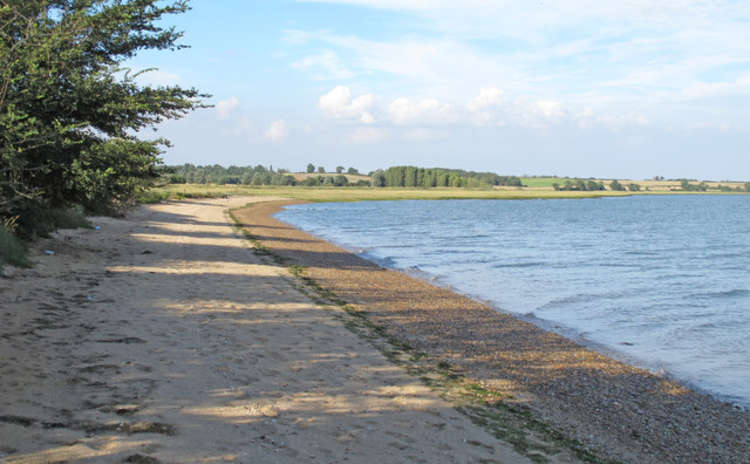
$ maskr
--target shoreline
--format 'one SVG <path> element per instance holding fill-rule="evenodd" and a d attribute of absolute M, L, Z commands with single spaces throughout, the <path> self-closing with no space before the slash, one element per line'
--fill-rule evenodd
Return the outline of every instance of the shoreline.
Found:
<path fill-rule="evenodd" d="M 463 291 L 449 282 L 441 276 L 428 273 L 419 268 L 399 268 L 388 265 L 389 258 L 381 259 L 370 256 L 357 247 L 352 247 L 307 231 L 298 229 L 320 241 L 328 242 L 335 246 L 355 255 L 381 268 L 404 274 L 410 277 L 463 296 L 489 307 L 498 312 L 534 325 L 545 331 L 557 334 L 575 343 L 599 353 L 614 360 L 648 372 L 654 375 L 711 398 L 719 402 L 728 404 L 740 411 L 750 414 L 750 402 L 739 404 L 739 397 L 711 390 L 680 376 L 672 371 L 661 362 L 657 361 L 650 362 L 620 350 L 615 346 L 609 346 L 586 337 L 583 332 L 554 320 L 540 318 L 532 311 L 528 313 L 520 313 L 504 309 L 494 302 L 472 293 Z M 301 201 L 295 201 L 291 204 L 304 204 L 309 202 Z M 279 221 L 297 229 L 295 225 L 279 220 Z"/>
<path fill-rule="evenodd" d="M 507 403 L 528 406 L 540 419 L 611 458 L 637 462 L 747 462 L 750 457 L 750 414 L 665 377 L 617 360 L 477 300 L 395 270 L 385 269 L 347 250 L 299 230 L 272 217 L 282 206 L 303 202 L 292 200 L 257 204 L 234 212 L 239 223 L 258 244 L 295 266 L 304 266 L 309 277 L 365 314 L 367 318 L 387 328 L 389 334 L 421 351 L 451 364 L 464 375 L 504 395 Z"/>

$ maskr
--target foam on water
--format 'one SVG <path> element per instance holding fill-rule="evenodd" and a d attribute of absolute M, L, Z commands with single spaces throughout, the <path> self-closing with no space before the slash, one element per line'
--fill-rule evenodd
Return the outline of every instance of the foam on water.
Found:
<path fill-rule="evenodd" d="M 750 409 L 750 196 L 640 196 L 627 198 L 515 201 L 472 200 L 375 202 L 294 205 L 279 213 L 278 218 L 352 250 L 363 250 L 362 256 L 386 267 L 400 269 L 480 299 L 577 340 L 581 340 L 658 372 L 665 371 L 689 384 Z"/>

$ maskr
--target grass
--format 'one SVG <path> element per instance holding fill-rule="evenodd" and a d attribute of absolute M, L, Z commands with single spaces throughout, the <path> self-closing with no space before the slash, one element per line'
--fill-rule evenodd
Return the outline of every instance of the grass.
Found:
<path fill-rule="evenodd" d="M 382 200 L 431 200 L 454 199 L 541 199 L 564 198 L 595 198 L 607 196 L 627 196 L 627 192 L 600 191 L 596 192 L 559 192 L 548 189 L 476 189 L 454 188 L 415 189 L 403 188 L 338 187 L 278 187 L 270 186 L 256 187 L 239 185 L 185 184 L 174 184 L 150 190 L 152 196 L 173 199 L 236 196 L 275 196 L 315 202 L 369 201 Z"/>
<path fill-rule="evenodd" d="M 552 188 L 553 184 L 556 183 L 563 185 L 566 180 L 573 180 L 564 176 L 564 178 L 558 177 L 522 177 L 521 180 L 524 186 L 534 188 L 547 187 Z"/>
<path fill-rule="evenodd" d="M 29 265 L 29 262 L 27 258 L 27 252 L 25 244 L 7 227 L 3 224 L 0 224 L 0 270 L 5 263 L 19 267 L 25 267 Z"/>

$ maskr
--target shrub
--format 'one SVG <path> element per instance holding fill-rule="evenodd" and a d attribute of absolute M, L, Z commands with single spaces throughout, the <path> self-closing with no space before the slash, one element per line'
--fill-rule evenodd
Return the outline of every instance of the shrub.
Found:
<path fill-rule="evenodd" d="M 15 217 L 6 219 L 4 223 L 0 223 L 0 270 L 4 264 L 10 264 L 21 267 L 29 266 L 25 244 L 12 232 L 15 227 Z"/>

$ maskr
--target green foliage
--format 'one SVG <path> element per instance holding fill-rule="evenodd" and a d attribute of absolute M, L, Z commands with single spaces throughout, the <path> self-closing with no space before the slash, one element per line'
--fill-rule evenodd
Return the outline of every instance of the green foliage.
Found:
<path fill-rule="evenodd" d="M 497 186 L 522 186 L 521 180 L 514 176 L 500 176 L 494 173 L 465 171 L 460 170 L 436 168 L 428 169 L 411 166 L 395 166 L 382 171 L 376 171 L 373 175 L 373 186 L 380 187 L 416 187 L 420 188 L 443 187 L 471 187 L 475 188 Z"/>
<path fill-rule="evenodd" d="M 318 173 L 324 174 L 326 172 L 324 167 L 322 166 L 317 167 Z"/>
<path fill-rule="evenodd" d="M 637 192 L 641 190 L 641 185 L 633 183 L 629 183 L 631 184 L 628 184 L 628 190 L 633 192 Z"/>
<path fill-rule="evenodd" d="M 624 191 L 626 187 L 619 183 L 619 181 L 615 179 L 609 185 L 611 190 L 616 191 Z"/>
<path fill-rule="evenodd" d="M 597 182 L 591 179 L 587 180 L 581 179 L 575 179 L 573 180 L 566 180 L 563 186 L 557 183 L 553 184 L 553 188 L 557 191 L 600 191 L 605 190 L 605 185 L 601 182 Z"/>
<path fill-rule="evenodd" d="M 748 182 L 744 184 L 744 188 L 746 192 L 750 192 L 750 182 Z"/>
<path fill-rule="evenodd" d="M 701 182 L 698 184 L 692 184 L 686 179 L 681 179 L 680 181 L 681 189 L 685 191 L 698 192 L 703 192 L 707 191 L 708 187 L 707 183 Z"/>
<path fill-rule="evenodd" d="M 315 168 L 314 164 L 310 163 L 307 165 L 306 172 L 309 173 L 313 173 L 315 172 Z"/>
<path fill-rule="evenodd" d="M 23 242 L 19 239 L 15 233 L 17 217 L 8 217 L 0 225 L 0 270 L 3 264 L 10 264 L 21 267 L 28 266 L 27 253 L 26 248 Z"/>
<path fill-rule="evenodd" d="M 202 105 L 198 91 L 176 87 L 143 87 L 136 82 L 137 75 L 119 65 L 142 50 L 180 49 L 177 42 L 182 33 L 159 25 L 167 15 L 185 12 L 189 8 L 184 0 L 169 3 L 153 0 L 121 1 L 97 0 L 0 0 L 0 122 L 0 217 L 20 216 L 21 229 L 28 234 L 45 234 L 50 225 L 61 223 L 53 211 L 66 211 L 75 204 L 97 211 L 109 211 L 128 206 L 157 176 L 160 148 L 168 143 L 162 139 L 142 141 L 134 133 L 168 119 L 175 119 Z M 29 224 L 39 224 L 39 231 L 28 230 Z"/>
<path fill-rule="evenodd" d="M 176 184 L 189 183 L 193 184 L 248 185 L 258 186 L 263 185 L 297 185 L 295 178 L 284 169 L 274 171 L 272 166 L 267 168 L 261 165 L 241 167 L 235 166 L 224 167 L 220 165 L 204 166 L 188 164 L 177 166 L 168 166 L 161 171 L 162 178 L 165 182 Z"/>
<path fill-rule="evenodd" d="M 20 238 L 32 239 L 38 237 L 46 237 L 55 230 L 60 229 L 90 228 L 90 224 L 86 218 L 83 208 L 79 206 L 75 206 L 67 208 L 52 208 L 46 207 L 42 204 L 28 205 L 29 210 L 21 210 L 18 217 L 17 226 L 14 231 Z"/>

